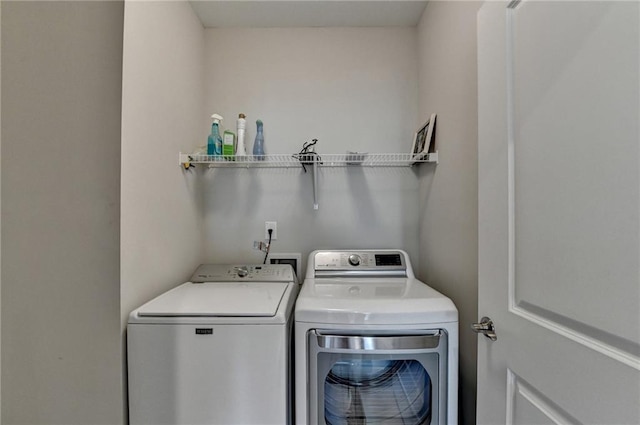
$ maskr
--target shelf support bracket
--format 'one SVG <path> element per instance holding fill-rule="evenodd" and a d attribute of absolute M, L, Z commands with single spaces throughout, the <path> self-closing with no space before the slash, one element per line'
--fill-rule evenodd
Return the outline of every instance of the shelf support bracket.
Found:
<path fill-rule="evenodd" d="M 319 207 L 317 197 L 317 182 L 318 176 L 317 178 L 318 159 L 316 156 L 314 159 L 312 171 L 313 175 L 313 188 L 314 204 L 313 206 L 314 210 L 318 210 Z"/>

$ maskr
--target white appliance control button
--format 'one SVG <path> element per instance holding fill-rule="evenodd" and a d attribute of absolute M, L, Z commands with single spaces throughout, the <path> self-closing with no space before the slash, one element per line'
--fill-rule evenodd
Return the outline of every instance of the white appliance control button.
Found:
<path fill-rule="evenodd" d="M 348 257 L 348 261 L 352 266 L 356 266 L 360 265 L 360 262 L 361 260 L 359 256 L 355 254 L 353 254 Z"/>

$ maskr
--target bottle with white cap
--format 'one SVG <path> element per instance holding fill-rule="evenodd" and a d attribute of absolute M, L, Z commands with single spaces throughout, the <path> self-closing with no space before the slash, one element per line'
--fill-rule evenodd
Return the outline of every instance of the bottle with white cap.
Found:
<path fill-rule="evenodd" d="M 222 138 L 220 134 L 219 124 L 223 117 L 217 114 L 213 114 L 211 117 L 213 120 L 211 131 L 211 133 L 208 137 L 207 150 L 207 155 L 222 155 Z"/>
<path fill-rule="evenodd" d="M 237 122 L 237 141 L 236 156 L 246 156 L 245 138 L 246 120 L 245 114 L 240 113 Z"/>

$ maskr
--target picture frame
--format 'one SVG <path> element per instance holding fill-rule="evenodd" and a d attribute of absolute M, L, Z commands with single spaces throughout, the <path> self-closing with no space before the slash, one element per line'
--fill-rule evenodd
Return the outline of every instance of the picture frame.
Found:
<path fill-rule="evenodd" d="M 436 115 L 434 112 L 429 118 L 415 133 L 413 141 L 413 144 L 411 153 L 413 162 L 419 161 L 426 157 L 429 153 L 433 151 L 434 146 L 433 142 L 434 138 L 436 119 Z"/>

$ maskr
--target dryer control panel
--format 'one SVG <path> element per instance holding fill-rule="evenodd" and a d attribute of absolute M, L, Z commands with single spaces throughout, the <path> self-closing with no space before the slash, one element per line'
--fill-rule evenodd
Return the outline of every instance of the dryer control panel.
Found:
<path fill-rule="evenodd" d="M 214 282 L 252 281 L 257 282 L 293 282 L 297 280 L 292 267 L 287 264 L 242 265 L 225 265 L 203 264 L 198 267 L 192 276 L 190 281 L 194 283 Z"/>
<path fill-rule="evenodd" d="M 391 276 L 406 277 L 407 265 L 406 252 L 395 250 L 346 250 L 342 251 L 318 251 L 312 254 L 314 277 L 359 276 Z"/>

